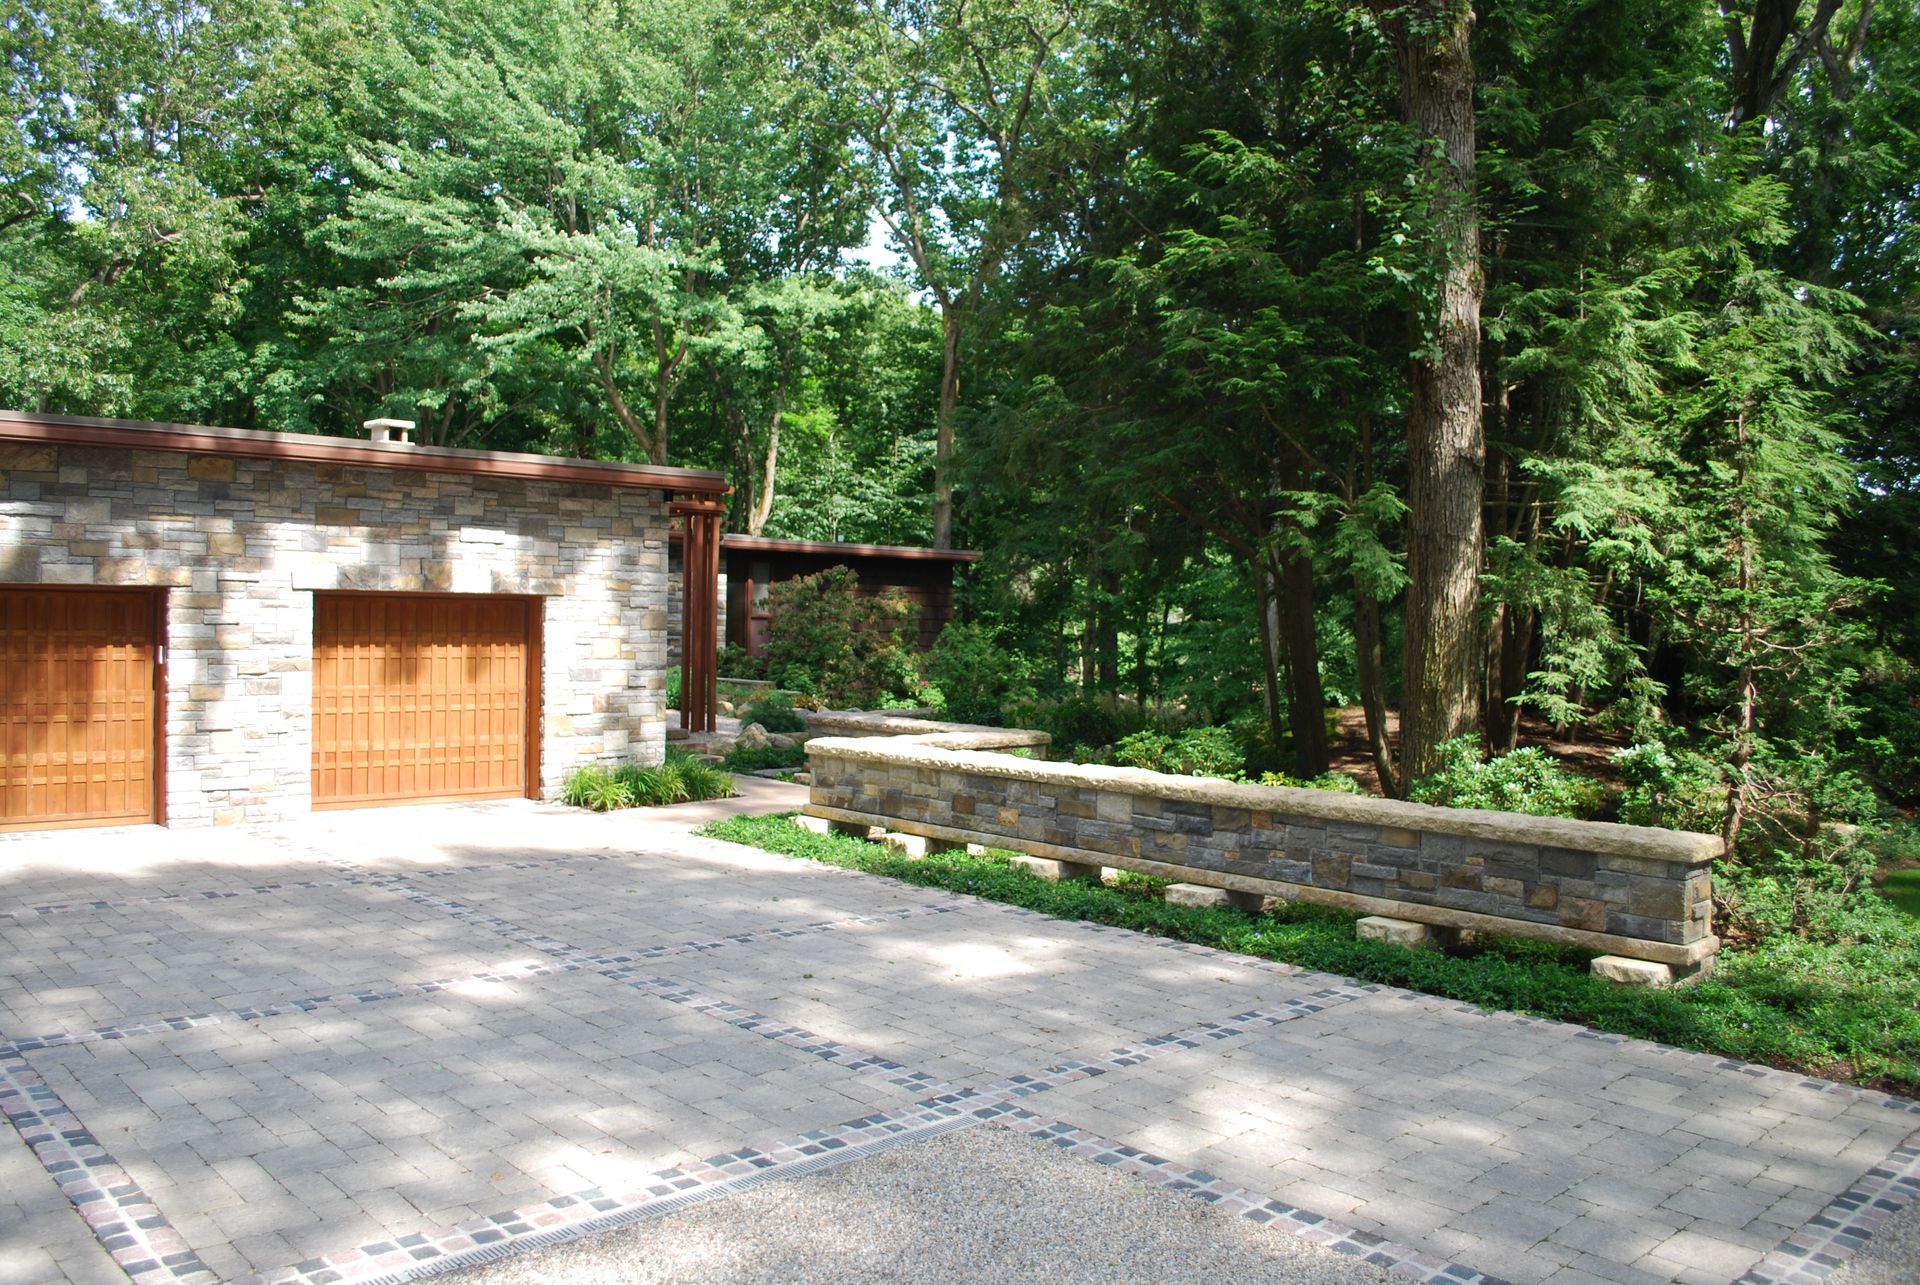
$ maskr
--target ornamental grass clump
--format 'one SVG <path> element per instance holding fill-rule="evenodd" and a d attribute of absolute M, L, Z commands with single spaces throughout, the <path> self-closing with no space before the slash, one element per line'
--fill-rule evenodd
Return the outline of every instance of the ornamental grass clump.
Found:
<path fill-rule="evenodd" d="M 630 763 L 613 768 L 589 764 L 573 771 L 562 785 L 561 800 L 568 804 L 602 812 L 634 807 L 668 806 L 677 803 L 731 797 L 735 792 L 731 774 L 682 751 L 668 750 L 665 762 L 652 768 Z"/>

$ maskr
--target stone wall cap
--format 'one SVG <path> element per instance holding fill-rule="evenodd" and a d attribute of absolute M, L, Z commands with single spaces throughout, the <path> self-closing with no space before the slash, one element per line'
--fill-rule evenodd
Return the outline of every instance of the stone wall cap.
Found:
<path fill-rule="evenodd" d="M 962 734 L 995 738 L 1002 744 L 1051 745 L 1050 734 L 1039 730 L 1006 728 L 941 721 L 909 711 L 820 710 L 804 712 L 810 729 L 817 725 L 836 728 L 870 729 L 873 733 L 897 740 L 939 734 Z"/>
<path fill-rule="evenodd" d="M 1723 850 L 1718 836 L 1638 826 L 1436 806 L 1300 788 L 1243 784 L 1215 779 L 1166 775 L 1141 769 L 1038 761 L 1005 754 L 945 748 L 920 738 L 894 737 L 818 737 L 807 742 L 807 754 L 900 766 L 922 767 L 1081 788 L 1118 790 L 1148 797 L 1268 812 L 1334 822 L 1397 828 L 1504 842 L 1583 851 L 1631 859 L 1698 865 L 1713 861 Z"/>

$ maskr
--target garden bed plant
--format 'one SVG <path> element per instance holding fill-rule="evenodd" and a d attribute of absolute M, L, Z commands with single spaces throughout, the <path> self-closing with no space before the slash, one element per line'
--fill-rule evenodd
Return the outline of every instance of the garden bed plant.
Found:
<path fill-rule="evenodd" d="M 560 797 L 565 803 L 598 811 L 657 806 L 730 797 L 736 793 L 731 773 L 684 752 L 670 748 L 663 763 L 652 768 L 630 763 L 611 768 L 593 763 L 574 770 L 564 781 Z"/>

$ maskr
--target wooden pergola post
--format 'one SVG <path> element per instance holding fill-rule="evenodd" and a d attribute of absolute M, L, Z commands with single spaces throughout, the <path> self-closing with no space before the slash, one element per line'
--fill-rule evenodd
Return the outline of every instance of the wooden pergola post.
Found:
<path fill-rule="evenodd" d="M 685 536 L 682 563 L 682 692 L 680 700 L 680 724 L 683 729 L 710 733 L 716 730 L 717 703 L 717 632 L 718 588 L 721 523 L 726 511 L 724 503 L 714 499 L 685 499 L 671 502 L 668 513 L 683 520 Z"/>

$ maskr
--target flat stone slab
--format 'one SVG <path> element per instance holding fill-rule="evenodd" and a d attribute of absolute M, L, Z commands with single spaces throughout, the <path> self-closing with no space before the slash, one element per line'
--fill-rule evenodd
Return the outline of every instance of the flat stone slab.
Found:
<path fill-rule="evenodd" d="M 1674 971 L 1670 966 L 1650 961 L 1603 955 L 1591 960 L 1590 969 L 1593 976 L 1622 985 L 1642 987 L 1668 987 L 1674 983 Z"/>
<path fill-rule="evenodd" d="M 1009 865 L 1048 882 L 1059 882 L 1075 880 L 1098 883 L 1102 881 L 1102 866 L 1020 855 L 1009 858 Z"/>
<path fill-rule="evenodd" d="M 1422 923 L 1379 916 L 1370 916 L 1359 919 L 1356 925 L 1356 935 L 1363 940 L 1380 941 L 1409 948 L 1418 948 L 1435 944 L 1435 933 L 1431 926 Z"/>
<path fill-rule="evenodd" d="M 1259 913 L 1266 899 L 1259 894 L 1186 883 L 1174 883 L 1163 890 L 1163 898 L 1168 904 L 1200 908 L 1232 908 L 1248 913 Z"/>

